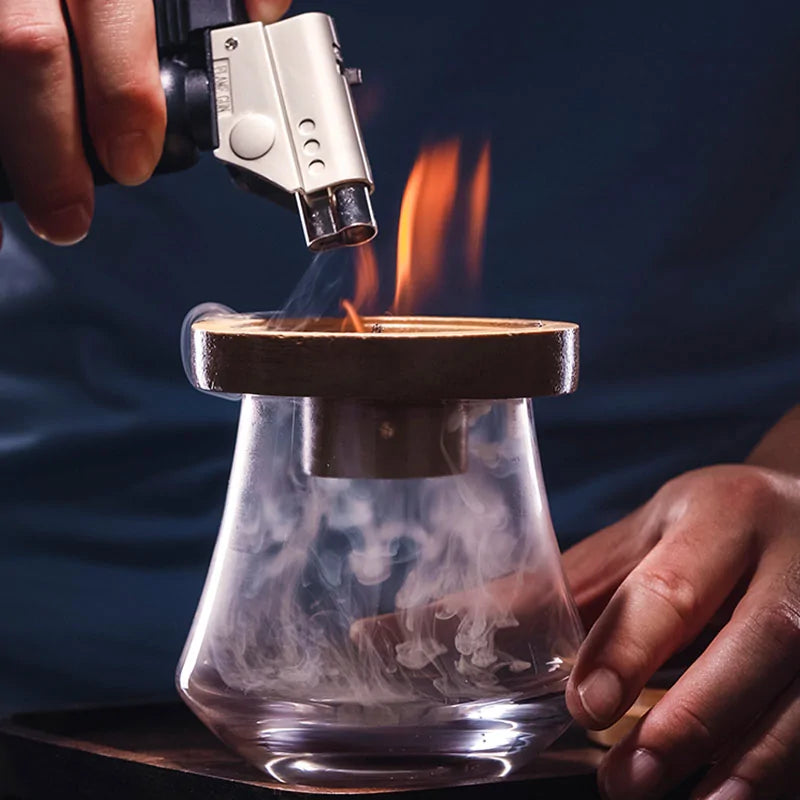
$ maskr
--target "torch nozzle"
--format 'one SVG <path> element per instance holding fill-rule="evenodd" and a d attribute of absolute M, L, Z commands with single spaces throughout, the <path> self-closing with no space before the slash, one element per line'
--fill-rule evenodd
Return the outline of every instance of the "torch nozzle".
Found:
<path fill-rule="evenodd" d="M 370 199 L 369 187 L 363 184 L 353 183 L 338 186 L 310 195 L 297 194 L 297 203 L 307 244 L 310 250 L 318 252 L 345 246 L 359 245 L 370 241 L 377 233 L 377 227 Z"/>

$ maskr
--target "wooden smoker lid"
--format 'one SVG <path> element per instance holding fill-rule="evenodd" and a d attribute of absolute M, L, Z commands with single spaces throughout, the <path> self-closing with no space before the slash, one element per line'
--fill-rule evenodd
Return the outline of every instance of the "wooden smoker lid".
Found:
<path fill-rule="evenodd" d="M 578 382 L 579 328 L 573 323 L 532 320 L 449 317 L 363 317 L 366 333 L 341 332 L 342 319 L 272 319 L 257 315 L 232 313 L 201 318 L 191 325 L 191 371 L 196 385 L 201 389 L 237 394 L 370 399 L 402 404 L 451 400 L 518 398 L 563 394 L 574 391 Z"/>

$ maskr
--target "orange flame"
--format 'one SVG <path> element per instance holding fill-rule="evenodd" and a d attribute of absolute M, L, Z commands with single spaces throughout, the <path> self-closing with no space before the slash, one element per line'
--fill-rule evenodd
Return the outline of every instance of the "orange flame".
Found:
<path fill-rule="evenodd" d="M 466 192 L 459 194 L 459 178 L 461 163 L 461 144 L 457 138 L 423 149 L 412 168 L 402 197 L 397 243 L 396 285 L 392 313 L 404 315 L 420 311 L 422 305 L 446 278 L 453 289 L 468 287 L 472 290 L 479 285 L 486 231 L 490 183 L 490 146 L 487 141 L 482 148 Z M 341 329 L 363 331 L 363 323 L 358 312 L 373 311 L 379 295 L 379 273 L 374 249 L 370 243 L 355 250 L 355 289 L 353 299 L 341 302 L 346 315 Z M 446 248 L 454 244 L 459 257 L 463 258 L 464 269 L 453 273 L 452 264 L 459 259 L 450 258 L 449 275 L 445 276 Z M 455 214 L 457 223 L 467 228 L 463 243 L 453 243 L 450 228 Z"/>
<path fill-rule="evenodd" d="M 352 302 L 355 308 L 363 310 L 377 301 L 379 288 L 379 280 L 376 256 L 372 244 L 366 244 L 356 249 L 355 260 L 355 267 L 356 273 L 354 298 Z"/>
<path fill-rule="evenodd" d="M 351 328 L 360 334 L 365 331 L 365 326 L 357 309 L 365 310 L 365 306 L 369 307 L 375 303 L 378 297 L 379 285 L 378 269 L 374 250 L 371 244 L 365 244 L 355 250 L 355 284 L 354 297 L 352 301 L 345 299 L 340 302 L 345 314 L 341 330 L 345 331 Z"/>
<path fill-rule="evenodd" d="M 487 141 L 482 150 L 472 181 L 469 196 L 469 210 L 468 215 L 466 264 L 468 281 L 472 287 L 478 286 L 480 280 L 488 210 L 490 175 L 490 145 Z"/>
<path fill-rule="evenodd" d="M 446 231 L 452 214 L 458 182 L 460 144 L 457 139 L 424 149 L 412 170 L 402 200 L 398 232 L 396 288 L 392 311 L 397 314 L 408 314 L 418 306 L 421 299 L 434 289 L 443 268 Z"/>
<path fill-rule="evenodd" d="M 345 317 L 342 323 L 340 330 L 344 332 L 349 330 L 349 327 L 352 326 L 353 330 L 358 333 L 364 333 L 366 329 L 363 321 L 361 317 L 358 313 L 352 302 L 344 298 L 341 302 L 341 306 L 345 313 Z"/>

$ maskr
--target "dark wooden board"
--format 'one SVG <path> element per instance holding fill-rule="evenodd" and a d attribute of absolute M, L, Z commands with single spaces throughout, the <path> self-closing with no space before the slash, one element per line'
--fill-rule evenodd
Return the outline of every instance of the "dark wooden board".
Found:
<path fill-rule="evenodd" d="M 0 724 L 0 800 L 132 800 L 157 799 L 248 800 L 288 794 L 287 787 L 268 782 L 265 776 L 226 748 L 180 703 L 156 703 L 145 705 L 93 708 L 68 711 L 19 714 Z M 513 800 L 544 798 L 597 798 L 594 771 L 603 751 L 589 743 L 581 731 L 573 729 L 545 754 L 530 765 L 524 776 L 501 784 L 406 792 L 405 798 L 435 797 L 445 800 L 478 800 L 490 794 Z"/>

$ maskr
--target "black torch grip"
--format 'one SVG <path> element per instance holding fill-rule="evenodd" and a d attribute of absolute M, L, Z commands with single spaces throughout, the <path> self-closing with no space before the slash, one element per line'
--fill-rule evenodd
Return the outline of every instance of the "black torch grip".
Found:
<path fill-rule="evenodd" d="M 213 28 L 247 22 L 243 0 L 154 0 L 161 81 L 165 94 L 167 109 L 167 127 L 163 153 L 154 173 L 161 174 L 184 170 L 198 162 L 200 152 L 218 147 L 214 95 L 213 73 L 208 42 L 208 32 Z M 100 162 L 87 129 L 83 87 L 80 78 L 80 70 L 76 70 L 77 91 L 85 154 L 97 187 L 114 182 Z M 14 200 L 13 189 L 0 162 L 0 204 Z M 70 31 L 74 63 L 79 61 L 74 37 Z"/>

